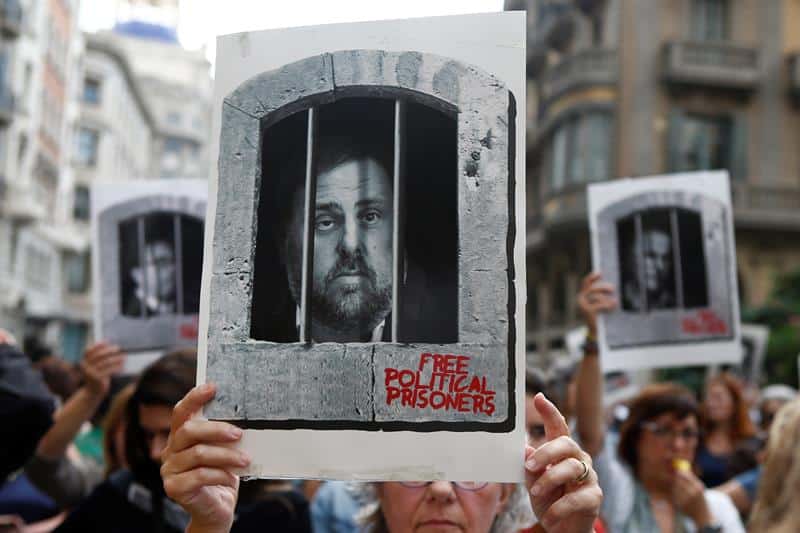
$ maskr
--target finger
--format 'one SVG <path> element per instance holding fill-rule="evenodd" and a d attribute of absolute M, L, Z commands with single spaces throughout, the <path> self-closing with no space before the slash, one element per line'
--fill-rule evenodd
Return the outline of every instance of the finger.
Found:
<path fill-rule="evenodd" d="M 585 516 L 587 520 L 587 527 L 590 527 L 594 519 L 599 514 L 599 510 L 603 495 L 601 490 L 597 484 L 587 484 L 582 486 L 577 490 L 566 493 L 551 505 L 541 518 L 542 525 L 548 530 L 569 517 L 574 521 L 574 516 Z"/>
<path fill-rule="evenodd" d="M 584 463 L 573 457 L 571 457 L 553 465 L 544 471 L 531 489 L 531 495 L 536 496 L 549 493 L 557 489 L 566 489 L 567 485 L 576 481 L 583 474 L 588 467 L 588 477 L 582 482 L 594 482 L 594 472 L 587 463 L 585 468 Z"/>
<path fill-rule="evenodd" d="M 175 453 L 195 445 L 205 443 L 226 443 L 238 441 L 241 437 L 243 433 L 241 429 L 226 422 L 212 421 L 200 419 L 191 419 L 186 422 L 177 430 L 171 435 L 170 448 L 171 452 Z"/>
<path fill-rule="evenodd" d="M 587 310 L 594 314 L 598 314 L 602 311 L 610 311 L 614 310 L 617 306 L 617 302 L 616 298 L 598 298 L 591 303 L 587 304 Z"/>
<path fill-rule="evenodd" d="M 581 289 L 583 291 L 587 290 L 590 287 L 597 281 L 601 279 L 602 275 L 601 273 L 594 271 L 596 272 L 592 272 L 584 277 L 582 282 Z"/>
<path fill-rule="evenodd" d="M 590 468 L 592 464 L 590 456 L 584 452 L 575 441 L 565 435 L 558 438 L 548 442 L 536 449 L 526 464 L 526 468 L 535 473 L 566 460 L 573 458 L 579 461 L 583 460 Z"/>
<path fill-rule="evenodd" d="M 615 286 L 611 283 L 603 281 L 597 281 L 590 286 L 589 292 L 596 294 L 606 294 L 613 295 L 616 291 Z"/>
<path fill-rule="evenodd" d="M 116 355 L 106 359 L 101 362 L 95 367 L 97 371 L 105 373 L 109 373 L 119 369 L 123 367 L 125 360 L 125 356 L 121 355 Z"/>
<path fill-rule="evenodd" d="M 537 410 L 542 417 L 545 430 L 545 434 L 547 441 L 552 440 L 560 436 L 569 436 L 569 429 L 565 419 L 552 402 L 551 402 L 540 392 L 534 397 L 534 404 Z"/>
<path fill-rule="evenodd" d="M 189 471 L 199 467 L 211 467 L 225 469 L 232 469 L 246 467 L 250 462 L 249 457 L 243 451 L 227 446 L 200 444 L 176 453 L 170 453 L 169 457 L 164 463 L 161 468 L 162 477 Z"/>
<path fill-rule="evenodd" d="M 173 409 L 171 424 L 171 433 L 175 434 L 180 427 L 195 414 L 200 411 L 205 404 L 212 399 L 215 393 L 215 386 L 210 383 L 195 386 L 185 397 L 178 402 Z"/>
<path fill-rule="evenodd" d="M 89 352 L 87 351 L 85 362 L 89 364 L 95 364 L 119 353 L 121 353 L 118 346 L 104 344 Z"/>
<path fill-rule="evenodd" d="M 189 495 L 206 486 L 227 486 L 235 489 L 238 484 L 238 478 L 235 474 L 223 469 L 203 467 L 178 474 L 169 475 L 164 479 L 164 488 L 168 496 L 179 503 L 184 495 Z"/>

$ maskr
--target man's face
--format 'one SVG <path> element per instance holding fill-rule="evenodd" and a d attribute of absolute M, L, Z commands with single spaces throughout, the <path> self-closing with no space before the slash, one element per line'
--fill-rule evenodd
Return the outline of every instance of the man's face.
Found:
<path fill-rule="evenodd" d="M 667 286 L 671 273 L 671 241 L 669 236 L 664 232 L 657 230 L 651 230 L 643 232 L 643 240 L 644 248 L 643 252 L 644 262 L 644 271 L 645 285 L 648 291 L 657 291 L 662 289 Z"/>
<path fill-rule="evenodd" d="M 320 174 L 317 179 L 316 206 L 314 221 L 314 253 L 311 312 L 314 320 L 337 331 L 371 331 L 391 310 L 393 203 L 393 192 L 391 180 L 380 164 L 372 158 L 348 160 Z M 304 191 L 301 187 L 294 197 L 292 215 L 287 233 L 288 267 L 293 296 L 299 303 L 302 256 Z"/>
<path fill-rule="evenodd" d="M 171 300 L 174 296 L 176 287 L 175 280 L 175 271 L 176 267 L 175 262 L 174 253 L 171 246 L 167 243 L 163 241 L 156 241 L 145 246 L 145 260 L 144 273 L 146 277 L 146 285 L 148 293 L 162 302 Z"/>

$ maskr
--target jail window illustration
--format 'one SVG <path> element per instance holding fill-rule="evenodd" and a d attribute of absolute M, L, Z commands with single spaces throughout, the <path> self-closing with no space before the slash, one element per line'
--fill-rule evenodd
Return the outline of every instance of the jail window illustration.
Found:
<path fill-rule="evenodd" d="M 705 307 L 709 305 L 706 259 L 701 216 L 699 212 L 687 208 L 670 207 L 641 210 L 619 220 L 616 224 L 620 270 L 620 296 L 622 309 L 631 312 L 645 312 L 670 309 L 688 309 Z"/>
<path fill-rule="evenodd" d="M 168 315 L 188 315 L 197 313 L 199 306 L 199 292 L 202 263 L 203 222 L 199 218 L 180 213 L 152 212 L 127 218 L 119 222 L 119 281 L 121 315 L 133 318 L 146 318 Z"/>
<path fill-rule="evenodd" d="M 458 212 L 456 122 L 453 110 L 440 110 L 409 99 L 353 96 L 306 107 L 263 127 L 261 176 L 251 318 L 251 338 L 277 342 L 458 342 Z"/>

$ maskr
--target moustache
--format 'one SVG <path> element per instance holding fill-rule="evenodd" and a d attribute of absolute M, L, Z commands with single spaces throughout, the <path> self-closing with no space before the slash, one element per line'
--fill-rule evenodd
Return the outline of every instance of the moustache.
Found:
<path fill-rule="evenodd" d="M 336 262 L 326 275 L 325 280 L 326 287 L 337 277 L 345 275 L 362 275 L 368 278 L 373 285 L 376 283 L 376 276 L 375 272 L 366 262 L 362 254 L 358 252 L 354 253 L 348 253 L 340 254 Z"/>

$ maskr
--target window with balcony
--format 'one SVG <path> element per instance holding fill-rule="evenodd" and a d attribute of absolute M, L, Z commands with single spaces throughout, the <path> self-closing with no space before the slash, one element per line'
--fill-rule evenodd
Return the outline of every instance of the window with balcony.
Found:
<path fill-rule="evenodd" d="M 675 172 L 727 169 L 733 178 L 744 178 L 746 174 L 746 144 L 744 119 L 730 114 L 704 114 L 673 111 L 670 120 L 668 171 Z"/>
<path fill-rule="evenodd" d="M 89 128 L 80 128 L 78 132 L 77 141 L 77 151 L 76 158 L 78 163 L 87 166 L 95 166 L 97 162 L 98 149 L 99 143 L 99 132 Z"/>
<path fill-rule="evenodd" d="M 561 123 L 554 132 L 544 154 L 543 163 L 543 174 L 548 177 L 550 191 L 557 191 L 569 186 L 604 180 L 609 178 L 611 171 L 611 151 L 612 121 L 610 112 L 593 111 L 576 114 Z"/>
<path fill-rule="evenodd" d="M 101 84 L 98 79 L 90 78 L 84 78 L 82 101 L 85 103 L 96 105 L 100 103 L 100 96 Z"/>
<path fill-rule="evenodd" d="M 73 217 L 78 220 L 86 221 L 89 219 L 90 209 L 90 198 L 89 187 L 82 185 L 75 187 L 73 209 Z"/>
<path fill-rule="evenodd" d="M 717 41 L 729 39 L 729 4 L 728 0 L 692 0 L 691 5 L 690 28 L 690 39 L 698 41 Z"/>

